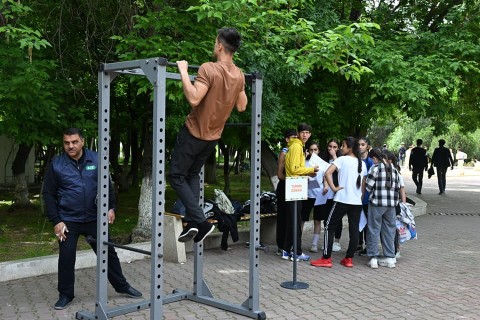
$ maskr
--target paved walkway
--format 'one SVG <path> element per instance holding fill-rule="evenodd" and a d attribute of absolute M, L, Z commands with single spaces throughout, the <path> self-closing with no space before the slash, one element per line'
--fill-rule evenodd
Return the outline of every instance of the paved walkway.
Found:
<path fill-rule="evenodd" d="M 308 263 L 298 263 L 298 281 L 309 283 L 309 288 L 304 290 L 291 290 L 282 288 L 279 283 L 292 280 L 292 263 L 280 259 L 273 250 L 268 254 L 261 252 L 260 281 L 260 304 L 268 319 L 315 319 L 319 318 L 338 319 L 480 319 L 478 289 L 480 285 L 480 254 L 478 229 L 480 225 L 480 173 L 469 169 L 465 176 L 457 176 L 454 171 L 448 173 L 446 195 L 439 196 L 435 176 L 425 180 L 423 194 L 419 196 L 428 203 L 427 215 L 417 217 L 418 239 L 409 241 L 402 245 L 401 254 L 395 269 L 381 268 L 374 270 L 367 268 L 367 257 L 355 257 L 354 268 L 344 268 L 339 263 L 345 252 L 333 253 L 334 267 L 329 269 L 311 267 Z M 55 274 L 9 281 L 0 283 L 0 319 L 74 319 L 77 311 L 94 309 L 95 279 L 95 268 L 77 270 L 76 298 L 66 310 L 56 311 L 51 308 L 57 297 Z M 248 287 L 248 250 L 241 244 L 232 247 L 227 252 L 215 249 L 206 251 L 204 256 L 204 278 L 216 297 L 239 305 L 247 299 Z M 182 301 L 164 305 L 164 319 L 248 319 L 242 316 L 190 301 Z M 189 254 L 187 264 L 164 263 L 164 273 L 166 295 L 176 288 L 192 290 L 193 255 Z M 131 284 L 149 297 L 150 261 L 146 259 L 124 265 L 124 271 Z M 116 306 L 132 302 L 127 298 L 121 297 L 109 288 L 109 304 Z M 150 319 L 149 309 L 113 318 L 118 319 Z M 408 172 L 404 172 L 408 192 L 415 190 Z M 304 237 L 304 248 L 309 248 L 312 235 L 308 232 Z M 341 242 L 344 249 L 349 238 L 346 231 Z M 314 254 L 312 258 L 318 258 L 320 254 Z"/>

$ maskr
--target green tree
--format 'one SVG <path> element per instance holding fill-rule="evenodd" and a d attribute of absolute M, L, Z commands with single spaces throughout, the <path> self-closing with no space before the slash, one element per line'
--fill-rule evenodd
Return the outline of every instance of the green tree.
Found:
<path fill-rule="evenodd" d="M 50 143 L 48 131 L 51 129 L 50 125 L 58 122 L 57 111 L 59 100 L 54 96 L 57 92 L 55 80 L 52 76 L 52 71 L 55 67 L 54 61 L 44 58 L 42 53 L 50 44 L 43 37 L 39 30 L 32 27 L 28 24 L 32 12 L 31 8 L 16 1 L 2 0 L 0 4 L 0 50 L 2 54 L 0 58 L 0 106 L 0 133 L 14 139 L 19 148 L 13 162 L 12 168 L 15 184 L 15 196 L 14 207 L 22 207 L 30 205 L 27 184 L 25 178 L 25 164 L 32 148 L 36 144 Z"/>

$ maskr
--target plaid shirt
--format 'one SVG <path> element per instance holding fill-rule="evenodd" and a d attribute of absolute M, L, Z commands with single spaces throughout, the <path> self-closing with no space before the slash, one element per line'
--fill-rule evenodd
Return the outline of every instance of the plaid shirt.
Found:
<path fill-rule="evenodd" d="M 370 196 L 369 200 L 373 205 L 385 207 L 394 207 L 399 203 L 400 177 L 398 172 L 392 165 L 392 177 L 391 188 L 387 189 L 385 185 L 387 179 L 386 166 L 382 163 L 378 163 L 380 164 L 373 165 L 370 169 L 366 179 L 366 190 L 370 192 Z"/>

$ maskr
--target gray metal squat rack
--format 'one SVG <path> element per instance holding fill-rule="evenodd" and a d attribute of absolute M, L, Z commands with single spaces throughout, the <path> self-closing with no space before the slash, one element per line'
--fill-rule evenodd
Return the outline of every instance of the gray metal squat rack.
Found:
<path fill-rule="evenodd" d="M 98 117 L 99 143 L 98 210 L 96 284 L 96 294 L 95 313 L 83 311 L 76 312 L 76 319 L 106 319 L 144 309 L 150 308 L 150 319 L 161 319 L 163 315 L 163 304 L 184 300 L 190 300 L 256 319 L 266 319 L 265 313 L 259 310 L 259 283 L 260 217 L 261 138 L 261 119 L 262 77 L 257 74 L 245 74 L 247 82 L 251 84 L 252 97 L 251 140 L 250 242 L 249 255 L 249 291 L 245 301 L 239 305 L 214 298 L 203 277 L 203 243 L 196 244 L 194 249 L 193 292 L 188 292 L 175 289 L 172 294 L 164 296 L 163 276 L 163 247 L 165 200 L 165 135 L 166 79 L 181 80 L 180 74 L 167 72 L 167 67 L 177 66 L 163 58 L 146 59 L 122 62 L 101 64 L 99 74 L 99 113 Z M 153 108 L 153 150 L 152 173 L 153 194 L 152 199 L 152 226 L 151 257 L 151 276 L 150 299 L 114 308 L 107 308 L 107 293 L 108 245 L 112 245 L 108 240 L 109 157 L 110 107 L 110 85 L 116 76 L 121 74 L 146 76 L 153 86 L 154 91 Z M 202 178 L 200 201 L 203 202 L 203 193 L 204 183 Z"/>

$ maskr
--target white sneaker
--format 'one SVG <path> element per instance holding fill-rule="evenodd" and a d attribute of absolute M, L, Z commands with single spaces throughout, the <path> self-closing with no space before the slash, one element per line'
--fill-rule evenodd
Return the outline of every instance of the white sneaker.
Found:
<path fill-rule="evenodd" d="M 382 259 L 378 259 L 378 265 L 390 268 L 395 268 L 396 260 L 395 258 L 384 258 Z"/>
<path fill-rule="evenodd" d="M 289 260 L 291 256 L 291 254 L 283 250 L 282 249 L 282 253 L 281 258 L 285 260 Z"/>
<path fill-rule="evenodd" d="M 332 247 L 332 251 L 335 252 L 337 252 L 341 250 L 341 246 L 340 243 L 336 242 L 334 242 Z"/>
<path fill-rule="evenodd" d="M 400 251 L 398 251 L 395 256 L 396 259 L 401 258 L 401 256 Z"/>
<path fill-rule="evenodd" d="M 312 245 L 309 251 L 313 253 L 317 253 L 318 252 L 318 248 L 317 245 Z"/>
<path fill-rule="evenodd" d="M 373 256 L 367 264 L 367 266 L 368 266 L 373 269 L 378 269 L 378 265 L 377 258 L 374 257 Z"/>

